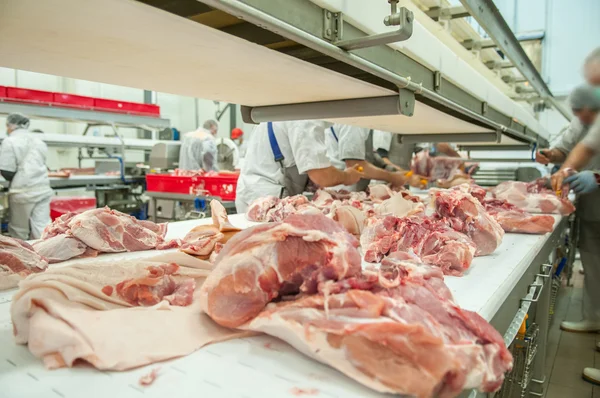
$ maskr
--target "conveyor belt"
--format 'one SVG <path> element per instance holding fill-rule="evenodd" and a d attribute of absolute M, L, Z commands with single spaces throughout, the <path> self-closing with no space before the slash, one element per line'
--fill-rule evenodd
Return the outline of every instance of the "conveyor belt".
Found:
<path fill-rule="evenodd" d="M 289 396 L 293 388 L 316 389 L 322 397 L 389 397 L 371 391 L 328 367 L 307 358 L 286 344 L 267 336 L 236 340 L 212 345 L 186 357 L 125 372 L 103 372 L 83 367 L 50 371 L 44 369 L 40 361 L 34 358 L 24 346 L 16 346 L 13 341 L 9 310 L 12 292 L 0 293 L 0 365 L 0 397 L 35 397 L 80 398 L 85 391 L 85 398 L 106 397 L 134 398 L 139 396 L 163 398 L 172 394 L 175 388 L 178 397 L 245 398 L 257 398 Z M 527 295 L 536 275 L 559 239 L 566 220 L 556 215 L 556 227 L 554 233 L 543 235 L 506 234 L 500 247 L 491 256 L 477 257 L 464 277 L 446 277 L 446 281 L 460 307 L 477 312 L 502 332 L 506 331 L 523 298 Z M 170 223 L 167 238 L 181 238 L 194 226 L 211 222 L 207 219 Z M 87 262 L 147 258 L 158 254 L 153 251 L 132 253 L 103 255 L 97 259 L 82 259 L 76 261 Z M 159 377 L 151 387 L 143 388 L 138 385 L 139 377 L 160 366 Z M 242 214 L 229 217 L 233 224 L 242 227 L 251 225 Z M 119 325 L 115 325 L 114 333 L 118 335 Z"/>

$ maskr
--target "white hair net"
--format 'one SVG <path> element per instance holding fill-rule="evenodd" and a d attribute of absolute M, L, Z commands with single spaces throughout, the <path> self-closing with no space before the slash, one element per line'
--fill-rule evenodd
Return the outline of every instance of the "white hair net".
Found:
<path fill-rule="evenodd" d="M 600 92 L 599 88 L 587 84 L 583 84 L 575 88 L 571 93 L 569 97 L 569 103 L 572 109 L 583 109 L 585 108 L 593 110 L 600 110 Z"/>
<path fill-rule="evenodd" d="M 8 116 L 6 120 L 6 124 L 11 126 L 15 128 L 23 129 L 27 129 L 29 127 L 30 123 L 30 122 L 29 118 L 22 114 L 18 113 L 13 113 Z"/>

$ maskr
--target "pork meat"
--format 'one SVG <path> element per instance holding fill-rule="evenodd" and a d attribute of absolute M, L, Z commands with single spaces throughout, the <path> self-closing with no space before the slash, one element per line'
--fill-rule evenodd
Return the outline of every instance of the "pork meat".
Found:
<path fill-rule="evenodd" d="M 505 232 L 536 234 L 542 234 L 552 232 L 554 227 L 555 219 L 550 215 L 533 215 L 504 200 L 488 198 L 483 201 L 484 208 L 501 226 Z"/>
<path fill-rule="evenodd" d="M 566 198 L 557 196 L 549 190 L 541 188 L 537 182 L 531 183 L 512 181 L 506 181 L 493 188 L 492 192 L 495 198 L 505 200 L 521 209 L 530 213 L 539 213 L 568 215 L 575 211 L 574 205 Z"/>
<path fill-rule="evenodd" d="M 360 272 L 361 262 L 357 248 L 359 242 L 340 225 L 325 216 L 320 215 L 292 215 L 283 222 L 260 225 L 242 231 L 232 238 L 223 248 L 215 260 L 215 269 L 203 285 L 202 307 L 209 316 L 222 326 L 235 328 L 259 314 L 267 303 L 279 296 L 300 293 L 315 293 L 319 282 L 327 280 L 336 280 L 351 276 Z"/>
<path fill-rule="evenodd" d="M 438 190 L 433 193 L 434 204 L 437 215 L 450 225 L 454 229 L 467 235 L 472 239 L 477 248 L 476 255 L 480 256 L 490 254 L 501 244 L 504 235 L 504 231 L 497 221 L 492 218 L 485 210 L 481 203 L 468 193 L 457 190 Z"/>
<path fill-rule="evenodd" d="M 381 216 L 369 218 L 367 225 L 361 237 L 361 244 L 365 261 L 374 263 L 379 262 L 386 256 L 399 252 L 403 252 L 413 256 L 425 263 L 439 266 L 445 274 L 459 276 L 469 268 L 476 250 L 476 246 L 468 236 L 454 230 L 443 222 L 432 218 L 421 216 L 406 217 Z"/>
<path fill-rule="evenodd" d="M 2 235 L 0 235 L 0 290 L 10 289 L 17 286 L 20 281 L 29 275 L 42 272 L 48 267 L 48 263 L 47 259 L 37 253 L 30 244 L 22 240 Z"/>

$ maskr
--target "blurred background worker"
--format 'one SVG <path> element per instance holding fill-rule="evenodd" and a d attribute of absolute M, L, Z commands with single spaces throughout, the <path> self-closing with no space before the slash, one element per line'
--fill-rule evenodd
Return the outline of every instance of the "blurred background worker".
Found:
<path fill-rule="evenodd" d="M 212 120 L 207 120 L 203 125 L 203 127 L 191 132 L 185 134 L 182 141 L 179 158 L 179 168 L 185 170 L 198 170 L 202 169 L 206 171 L 218 171 L 217 158 L 217 148 L 215 138 L 218 131 L 218 125 L 216 121 Z"/>
<path fill-rule="evenodd" d="M 400 187 L 411 182 L 417 186 L 421 186 L 420 181 L 411 177 L 404 172 L 398 171 L 388 171 L 375 165 L 376 160 L 373 149 L 373 138 L 374 134 L 372 130 L 365 128 L 339 124 L 335 124 L 325 131 L 325 139 L 327 146 L 327 153 L 333 165 L 339 169 L 357 166 L 361 167 L 364 173 L 365 177 L 356 184 L 352 186 L 345 186 L 337 187 L 355 191 L 364 191 L 367 187 L 371 179 L 384 181 L 392 184 L 392 186 Z"/>
<path fill-rule="evenodd" d="M 239 152 L 239 157 L 244 158 L 246 154 L 247 148 L 247 142 L 244 138 L 244 133 L 242 129 L 238 128 L 233 128 L 231 132 L 231 139 L 237 145 Z"/>
<path fill-rule="evenodd" d="M 400 135 L 378 130 L 374 130 L 373 135 L 373 146 L 377 157 L 379 157 L 384 164 L 387 170 L 394 171 L 406 172 L 410 170 L 411 159 L 416 148 L 416 144 L 404 144 L 400 142 Z"/>
<path fill-rule="evenodd" d="M 569 104 L 575 117 L 563 134 L 557 145 L 550 149 L 540 149 L 536 154 L 536 162 L 546 165 L 550 163 L 557 165 L 562 164 L 573 149 L 586 135 L 596 118 L 597 114 L 600 109 L 600 99 L 596 97 L 595 88 L 587 84 L 583 84 L 575 88 L 571 93 L 569 97 Z M 600 165 L 600 157 L 596 157 L 594 164 L 590 164 L 588 168 L 598 169 Z"/>
<path fill-rule="evenodd" d="M 580 193 L 577 200 L 577 215 L 579 219 L 579 249 L 582 263 L 585 273 L 583 307 L 583 320 L 576 322 L 561 322 L 561 328 L 566 331 L 583 332 L 595 332 L 600 331 L 600 291 L 598 287 L 600 283 L 600 244 L 600 192 L 596 190 L 595 177 L 591 171 L 580 172 L 565 179 L 569 174 L 586 169 L 596 169 L 600 167 L 600 132 L 593 132 L 600 129 L 600 119 L 595 116 L 600 108 L 600 98 L 597 90 L 600 83 L 600 48 L 594 51 L 586 60 L 584 68 L 588 85 L 579 87 L 571 95 L 572 107 L 585 112 L 578 111 L 567 132 L 574 135 L 578 134 L 579 142 L 572 143 L 573 147 L 568 153 L 560 170 L 552 176 L 552 183 L 554 191 L 562 189 L 563 181 L 572 184 L 576 193 Z M 541 153 L 545 158 L 554 157 L 556 153 Z M 592 184 L 589 183 L 592 176 Z"/>
<path fill-rule="evenodd" d="M 49 181 L 46 159 L 48 148 L 42 140 L 28 132 L 29 119 L 21 114 L 10 114 L 6 120 L 6 128 L 8 137 L 4 139 L 0 147 L 0 174 L 10 182 L 9 191 L 9 233 L 13 237 L 25 240 L 40 238 L 45 226 L 50 223 L 50 200 L 53 194 Z"/>
<path fill-rule="evenodd" d="M 348 168 L 342 171 L 333 166 L 327 156 L 327 149 L 325 144 L 324 131 L 331 124 L 320 121 L 295 121 L 291 122 L 274 122 L 262 123 L 256 127 L 249 141 L 247 154 L 238 181 L 236 199 L 237 213 L 244 213 L 251 202 L 260 197 L 268 195 L 283 197 L 302 194 L 305 190 L 309 180 L 321 187 L 329 187 L 339 185 L 354 185 L 365 175 L 356 168 Z"/>
<path fill-rule="evenodd" d="M 595 155 L 600 154 L 600 118 L 597 118 L 591 125 L 588 132 L 569 154 L 561 167 L 561 170 L 552 175 L 552 185 L 555 190 L 560 189 L 567 175 L 569 170 L 579 171 L 586 167 Z M 596 88 L 594 91 L 595 96 L 600 95 L 600 46 L 589 54 L 584 63 L 584 75 L 588 84 Z"/>

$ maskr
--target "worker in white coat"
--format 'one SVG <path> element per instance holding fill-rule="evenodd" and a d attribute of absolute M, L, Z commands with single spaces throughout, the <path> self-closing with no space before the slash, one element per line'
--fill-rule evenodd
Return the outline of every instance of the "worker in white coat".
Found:
<path fill-rule="evenodd" d="M 47 146 L 41 139 L 28 132 L 29 120 L 26 116 L 19 114 L 10 114 L 6 120 L 7 138 L 4 139 L 0 147 L 0 173 L 9 183 L 9 234 L 13 237 L 25 240 L 40 238 L 44 229 L 50 222 L 50 199 L 54 195 L 49 183 L 48 170 L 46 166 Z"/>
<path fill-rule="evenodd" d="M 357 166 L 361 167 L 364 173 L 365 177 L 356 184 L 351 186 L 340 186 L 335 188 L 353 191 L 362 191 L 366 189 L 371 179 L 388 182 L 394 186 L 400 187 L 406 184 L 410 184 L 416 186 L 422 186 L 420 179 L 408 171 L 392 170 L 388 171 L 383 168 L 385 164 L 380 167 L 376 167 L 377 160 L 374 153 L 374 131 L 369 129 L 353 126 L 339 124 L 335 124 L 325 131 L 325 139 L 327 146 L 327 153 L 333 165 L 339 169 Z"/>
<path fill-rule="evenodd" d="M 260 197 L 267 196 L 285 197 L 304 193 L 309 180 L 321 187 L 329 187 L 339 185 L 352 185 L 357 183 L 364 175 L 357 167 L 340 170 L 333 166 L 327 156 L 327 149 L 325 144 L 324 131 L 330 124 L 320 121 L 293 121 L 291 122 L 274 122 L 262 123 L 255 128 L 249 141 L 245 162 L 242 168 L 238 182 L 236 197 L 236 206 L 238 213 L 244 213 L 252 202 Z"/>
<path fill-rule="evenodd" d="M 404 144 L 400 142 L 401 135 L 378 130 L 374 130 L 373 145 L 375 152 L 385 165 L 386 169 L 393 171 L 406 171 L 410 170 L 411 162 L 413 154 L 416 148 L 416 144 Z"/>
<path fill-rule="evenodd" d="M 217 158 L 217 149 L 215 137 L 218 130 L 218 124 L 213 120 L 209 120 L 204 123 L 203 127 L 191 132 L 185 134 L 182 141 L 179 158 L 179 168 L 185 170 L 191 170 L 218 171 Z"/>

